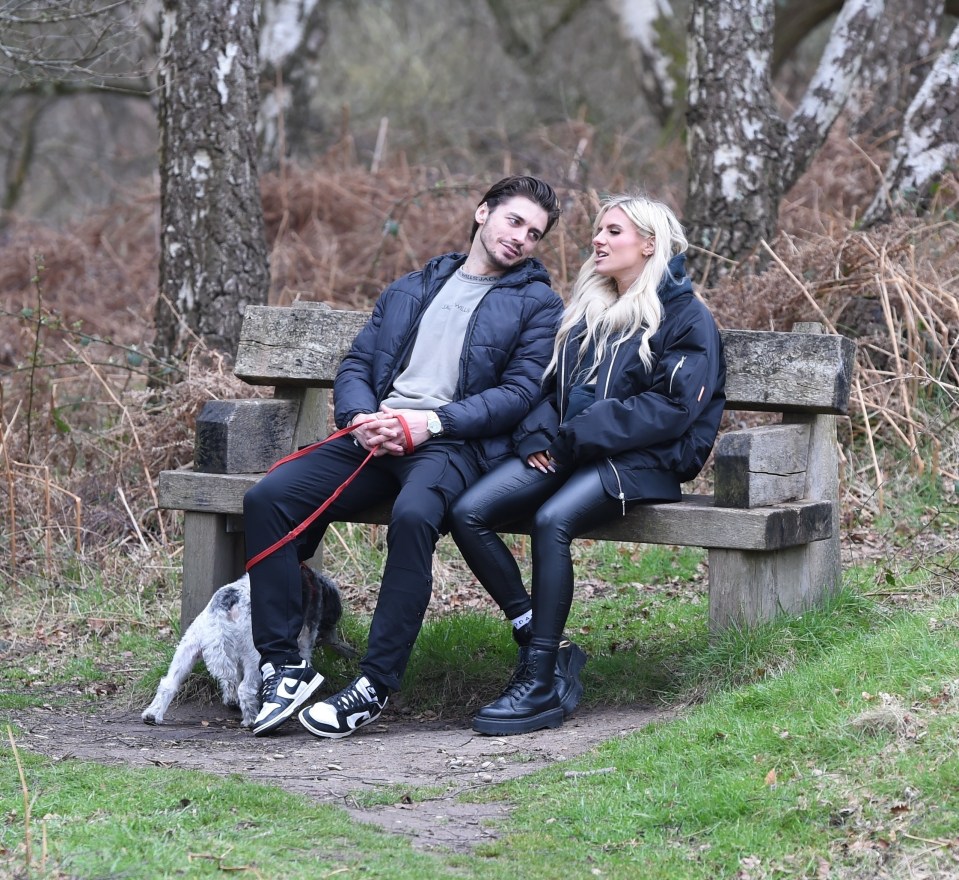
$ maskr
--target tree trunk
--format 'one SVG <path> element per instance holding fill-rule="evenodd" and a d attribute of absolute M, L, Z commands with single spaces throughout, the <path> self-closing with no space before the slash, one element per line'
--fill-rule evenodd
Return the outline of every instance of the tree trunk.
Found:
<path fill-rule="evenodd" d="M 308 148 L 307 139 L 310 129 L 309 101 L 319 86 L 318 56 L 327 35 L 327 5 L 319 0 L 262 0 L 262 23 L 259 54 L 262 83 L 262 100 L 259 119 L 262 168 L 274 168 L 284 156 L 305 153 Z"/>
<path fill-rule="evenodd" d="M 867 48 L 873 45 L 878 23 L 882 21 L 886 0 L 846 0 L 834 25 L 820 61 L 802 99 L 788 122 L 786 146 L 780 171 L 783 192 L 788 191 L 807 167 L 825 140 L 831 127 L 844 107 L 859 76 Z"/>
<path fill-rule="evenodd" d="M 785 139 L 785 127 L 773 104 L 770 87 L 774 0 L 725 0 L 720 4 L 705 0 L 695 0 L 691 14 L 688 61 L 687 119 L 688 187 L 685 214 L 690 243 L 700 251 L 691 253 L 691 264 L 701 272 L 700 282 L 706 284 L 722 272 L 727 260 L 740 261 L 764 238 L 770 238 L 775 228 L 781 186 L 772 160 Z"/>
<path fill-rule="evenodd" d="M 702 271 L 701 283 L 710 284 L 732 263 L 738 264 L 750 257 L 761 240 L 771 238 L 776 230 L 780 200 L 816 154 L 846 101 L 860 66 L 863 46 L 868 44 L 884 6 L 884 0 L 846 0 L 816 71 L 803 98 L 787 125 L 780 119 L 773 102 L 770 86 L 774 0 L 728 0 L 720 5 L 707 0 L 697 0 L 693 4 L 690 32 L 687 147 L 689 158 L 689 185 L 685 215 L 690 228 L 690 243 L 700 250 L 691 254 L 691 264 Z"/>
<path fill-rule="evenodd" d="M 853 134 L 878 138 L 899 128 L 906 111 L 932 66 L 932 59 L 944 8 L 944 0 L 897 0 L 897 15 L 885 15 L 878 21 L 869 57 L 865 60 L 849 113 L 853 121 L 851 130 Z"/>
<path fill-rule="evenodd" d="M 234 353 L 245 306 L 267 302 L 269 274 L 257 165 L 255 126 L 258 108 L 257 0 L 207 0 L 201 4 L 165 0 L 162 17 L 163 41 L 159 75 L 160 179 L 161 191 L 160 294 L 155 313 L 156 332 L 155 349 L 160 357 L 182 356 L 197 338 L 218 349 Z"/>
<path fill-rule="evenodd" d="M 884 183 L 862 219 L 865 226 L 887 219 L 893 209 L 910 205 L 921 209 L 938 179 L 950 166 L 954 167 L 959 160 L 959 27 L 956 27 L 909 108 L 893 158 L 886 172 Z"/>
<path fill-rule="evenodd" d="M 684 80 L 686 47 L 682 32 L 682 25 L 668 0 L 606 0 L 609 6 L 619 19 L 621 33 L 635 54 L 635 62 L 643 95 L 650 111 L 663 127 L 671 127 L 671 123 L 684 107 Z"/>

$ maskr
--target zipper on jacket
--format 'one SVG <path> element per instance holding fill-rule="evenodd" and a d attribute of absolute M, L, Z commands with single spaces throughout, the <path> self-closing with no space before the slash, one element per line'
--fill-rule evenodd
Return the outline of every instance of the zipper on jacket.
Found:
<path fill-rule="evenodd" d="M 620 347 L 624 341 L 624 337 L 622 337 L 615 343 L 614 343 L 609 363 L 609 366 L 603 392 L 602 399 L 608 399 L 608 390 L 616 357 L 619 353 Z"/>
<path fill-rule="evenodd" d="M 458 383 L 454 393 L 456 400 L 461 400 L 466 397 L 467 369 L 469 357 L 467 353 L 470 349 L 470 343 L 481 308 L 491 293 L 498 288 L 505 286 L 494 282 L 478 302 L 469 318 L 464 338 L 458 372 Z"/>
<path fill-rule="evenodd" d="M 680 359 L 674 367 L 670 376 L 669 389 L 669 393 L 672 394 L 673 385 L 673 381 L 676 374 L 684 364 L 686 359 L 686 355 L 682 355 Z"/>
<path fill-rule="evenodd" d="M 559 384 L 558 391 L 559 415 L 559 423 L 562 424 L 564 418 L 565 404 L 565 388 L 567 376 L 566 375 L 566 358 L 568 346 L 564 344 L 561 354 L 561 360 L 558 366 L 558 380 Z"/>
<path fill-rule="evenodd" d="M 611 458 L 606 458 L 614 473 L 619 490 L 617 497 L 620 500 L 622 508 L 622 515 L 626 517 L 625 495 L 622 487 L 622 483 L 617 469 Z"/>

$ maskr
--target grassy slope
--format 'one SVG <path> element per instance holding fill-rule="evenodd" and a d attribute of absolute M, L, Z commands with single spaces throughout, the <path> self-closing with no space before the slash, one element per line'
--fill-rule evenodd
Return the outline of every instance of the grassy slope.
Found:
<path fill-rule="evenodd" d="M 927 566 L 898 585 L 916 599 L 906 610 L 879 604 L 865 594 L 881 573 L 862 568 L 849 571 L 849 587 L 826 609 L 710 643 L 703 630 L 703 609 L 691 587 L 695 561 L 663 556 L 659 570 L 642 572 L 652 581 L 669 572 L 669 583 L 654 592 L 636 581 L 639 556 L 619 553 L 594 561 L 600 574 L 615 575 L 619 586 L 576 606 L 571 623 L 596 658 L 589 668 L 589 703 L 634 698 L 697 704 L 679 719 L 606 744 L 582 759 L 484 791 L 484 797 L 509 800 L 516 808 L 499 839 L 470 856 L 417 854 L 407 842 L 350 822 L 341 811 L 266 787 L 171 770 L 124 770 L 18 754 L 31 803 L 32 877 L 211 876 L 241 868 L 240 876 L 448 877 L 763 877 L 877 876 L 899 862 L 947 877 L 959 828 L 955 743 L 959 727 L 959 656 L 954 647 L 959 608 L 954 597 L 932 598 L 943 586 Z M 424 671 L 453 663 L 464 643 L 493 644 L 477 674 L 494 677 L 510 647 L 499 623 L 482 613 L 465 613 L 431 622 L 420 639 L 411 686 L 414 694 L 437 691 Z M 7 820 L 0 831 L 0 873 L 14 876 L 26 866 L 24 802 L 12 748 L 2 749 L 0 800 Z M 446 700 L 477 684 L 448 676 L 442 683 Z M 2 671 L 6 694 L 24 685 L 14 670 Z M 46 835 L 46 866 L 40 871 L 41 835 Z M 628 670 L 649 669 L 630 684 Z"/>

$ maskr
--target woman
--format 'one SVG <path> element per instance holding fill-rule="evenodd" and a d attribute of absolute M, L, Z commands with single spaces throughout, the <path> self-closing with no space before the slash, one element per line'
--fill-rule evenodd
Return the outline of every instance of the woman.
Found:
<path fill-rule="evenodd" d="M 556 660 L 573 595 L 572 539 L 626 512 L 634 504 L 681 500 L 681 484 L 699 474 L 713 446 L 723 412 L 725 371 L 720 336 L 710 310 L 694 296 L 685 268 L 686 237 L 669 207 L 644 197 L 621 195 L 606 199 L 596 219 L 593 252 L 579 273 L 545 375 L 547 396 L 518 427 L 513 437 L 518 455 L 490 472 L 462 494 L 452 509 L 451 532 L 469 566 L 514 626 L 514 637 L 520 645 L 520 661 L 502 696 L 476 713 L 473 726 L 478 732 L 503 735 L 559 726 L 572 707 L 562 693 L 564 659 Z M 523 518 L 532 518 L 532 598 L 526 593 L 516 561 L 496 532 Z"/>

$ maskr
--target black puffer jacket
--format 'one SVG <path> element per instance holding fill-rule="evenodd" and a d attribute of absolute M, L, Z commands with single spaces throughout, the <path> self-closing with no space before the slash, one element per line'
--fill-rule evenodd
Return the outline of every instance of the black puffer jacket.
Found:
<path fill-rule="evenodd" d="M 573 418 L 563 421 L 581 330 L 569 334 L 549 396 L 534 409 L 513 435 L 516 448 L 521 457 L 547 449 L 562 468 L 597 461 L 606 491 L 622 501 L 680 501 L 682 484 L 700 472 L 715 442 L 725 402 L 725 366 L 720 335 L 710 311 L 694 296 L 685 269 L 685 256 L 673 256 L 659 291 L 664 310 L 662 324 L 650 341 L 653 361 L 649 371 L 638 357 L 640 334 L 611 347 L 599 368 L 594 401 Z"/>
<path fill-rule="evenodd" d="M 550 287 L 549 275 L 538 260 L 529 259 L 496 281 L 472 314 L 463 347 L 454 401 L 436 410 L 444 428 L 443 439 L 472 442 L 484 469 L 510 454 L 509 434 L 541 396 L 541 378 L 551 355 L 555 333 L 562 316 L 563 301 Z M 399 278 L 381 294 L 365 327 L 360 331 L 340 367 L 334 384 L 335 418 L 337 426 L 344 427 L 356 414 L 374 412 L 387 396 L 412 347 L 424 310 L 452 273 L 467 259 L 465 254 L 451 253 L 433 259 L 421 270 Z"/>

